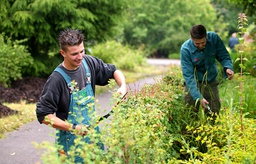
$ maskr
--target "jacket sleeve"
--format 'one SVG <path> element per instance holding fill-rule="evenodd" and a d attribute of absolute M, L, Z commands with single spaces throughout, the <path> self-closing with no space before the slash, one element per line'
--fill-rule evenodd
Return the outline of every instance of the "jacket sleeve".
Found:
<path fill-rule="evenodd" d="M 221 64 L 224 70 L 224 73 L 225 77 L 227 77 L 225 69 L 229 69 L 233 70 L 233 66 L 232 61 L 230 55 L 225 46 L 223 42 L 220 37 L 216 34 L 215 37 L 217 38 L 213 39 L 217 42 L 215 43 L 217 51 L 216 56 L 216 58 Z"/>
<path fill-rule="evenodd" d="M 39 122 L 42 123 L 46 115 L 56 113 L 56 112 L 58 108 L 58 104 L 60 100 L 60 86 L 58 80 L 59 78 L 60 80 L 60 76 L 54 77 L 56 76 L 50 76 L 45 84 L 41 94 L 39 102 L 36 105 L 36 115 Z M 65 86 L 65 83 L 61 85 Z"/>
<path fill-rule="evenodd" d="M 185 48 L 181 48 L 180 54 L 181 62 L 182 73 L 185 81 L 186 83 L 186 88 L 187 86 L 190 93 L 194 100 L 197 100 L 199 98 L 203 98 L 203 97 L 200 92 L 199 88 L 197 87 L 196 72 L 192 62 L 190 58 L 189 53 Z"/>

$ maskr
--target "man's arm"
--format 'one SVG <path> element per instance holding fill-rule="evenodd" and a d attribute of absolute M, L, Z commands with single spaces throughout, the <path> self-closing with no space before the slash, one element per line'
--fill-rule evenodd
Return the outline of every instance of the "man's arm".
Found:
<path fill-rule="evenodd" d="M 186 83 L 186 87 L 187 87 L 191 95 L 195 101 L 201 101 L 201 105 L 205 108 L 206 108 L 206 105 L 210 103 L 202 96 L 198 87 L 197 86 L 196 75 L 196 71 L 192 63 L 189 59 L 189 55 L 181 48 L 181 53 L 180 53 L 182 73 Z"/>
<path fill-rule="evenodd" d="M 64 121 L 52 114 L 48 114 L 42 122 L 43 123 L 47 125 L 51 125 L 52 127 L 60 130 L 69 131 L 71 130 L 72 126 L 70 123 Z"/>
<path fill-rule="evenodd" d="M 88 129 L 84 126 L 80 125 L 76 125 L 74 130 L 73 127 L 72 129 L 73 125 L 65 121 L 64 121 L 52 114 L 48 114 L 42 122 L 43 123 L 47 125 L 51 125 L 54 129 L 55 128 L 59 130 L 68 131 L 74 131 L 77 135 L 81 135 L 83 136 L 87 134 L 88 133 Z"/>
<path fill-rule="evenodd" d="M 197 86 L 196 71 L 191 60 L 189 59 L 189 55 L 187 51 L 182 48 L 181 49 L 180 55 L 181 61 L 182 74 L 186 83 L 186 87 L 187 87 L 190 93 L 194 100 L 200 99 L 204 98 L 203 97 L 200 92 L 199 88 Z"/>
<path fill-rule="evenodd" d="M 232 78 L 234 74 L 233 69 L 233 65 L 230 55 L 225 46 L 223 42 L 220 37 L 216 34 L 215 36 L 216 38 L 216 42 L 217 54 L 216 58 L 221 64 L 224 69 L 225 77 L 228 77 L 228 79 L 232 79 Z"/>
<path fill-rule="evenodd" d="M 113 76 L 115 80 L 119 87 L 120 88 L 116 91 L 119 93 L 123 96 L 127 93 L 127 88 L 124 74 L 119 70 L 115 70 L 114 74 Z"/>

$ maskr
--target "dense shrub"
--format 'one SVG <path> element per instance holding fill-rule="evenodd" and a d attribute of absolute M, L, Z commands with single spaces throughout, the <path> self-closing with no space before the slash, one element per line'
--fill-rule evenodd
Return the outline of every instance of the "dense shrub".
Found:
<path fill-rule="evenodd" d="M 120 43 L 113 41 L 107 41 L 107 42 L 99 44 L 91 48 L 91 50 L 90 54 L 101 59 L 105 62 L 107 63 L 111 63 L 116 65 L 118 69 L 127 70 L 133 71 L 136 67 L 137 66 L 144 64 L 146 62 L 146 58 L 143 55 L 143 51 L 138 50 L 134 50 L 130 48 L 127 46 L 125 46 Z"/>
<path fill-rule="evenodd" d="M 0 35 L 0 63 L 1 67 L 0 76 L 0 84 L 6 86 L 10 85 L 11 81 L 22 77 L 22 68 L 29 65 L 33 63 L 33 61 L 25 46 L 21 45 L 20 43 L 24 42 L 26 40 L 18 41 L 11 41 L 11 39 L 4 36 L 5 35 Z"/>
<path fill-rule="evenodd" d="M 63 57 L 59 54 L 60 55 L 51 56 L 47 56 L 45 57 L 41 56 L 41 58 L 37 57 L 34 57 L 34 62 L 31 64 L 23 68 L 25 69 L 22 70 L 22 74 L 24 77 L 27 76 L 38 77 L 47 78 L 58 65 L 63 61 Z"/>

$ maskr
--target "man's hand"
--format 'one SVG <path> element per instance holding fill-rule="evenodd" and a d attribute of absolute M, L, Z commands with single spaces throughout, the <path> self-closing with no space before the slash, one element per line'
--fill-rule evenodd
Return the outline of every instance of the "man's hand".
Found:
<path fill-rule="evenodd" d="M 83 125 L 77 125 L 75 129 L 74 130 L 75 134 L 78 135 L 85 136 L 89 131 L 88 127 L 89 128 L 90 127 Z"/>
<path fill-rule="evenodd" d="M 206 99 L 203 98 L 201 101 L 201 103 L 202 107 L 206 109 L 209 103 Z"/>
<path fill-rule="evenodd" d="M 127 88 L 126 85 L 122 85 L 119 89 L 118 87 L 117 93 L 122 94 L 120 95 L 125 96 L 127 92 Z"/>
<path fill-rule="evenodd" d="M 234 73 L 231 69 L 227 69 L 226 72 L 227 75 L 229 80 L 231 80 L 233 78 L 234 74 Z"/>
<path fill-rule="evenodd" d="M 123 97 L 126 93 L 127 91 L 126 80 L 125 82 L 125 77 L 121 71 L 119 70 L 117 70 L 115 71 L 113 76 L 115 80 L 119 87 L 119 90 L 118 88 L 117 93 L 121 94 Z"/>

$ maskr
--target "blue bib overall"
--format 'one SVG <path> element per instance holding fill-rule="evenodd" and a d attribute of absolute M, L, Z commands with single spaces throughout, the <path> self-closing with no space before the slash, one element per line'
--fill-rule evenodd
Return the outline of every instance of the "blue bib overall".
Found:
<path fill-rule="evenodd" d="M 90 126 L 90 120 L 91 120 L 90 116 L 92 116 L 95 111 L 94 104 L 94 95 L 90 80 L 91 76 L 90 71 L 86 62 L 84 58 L 83 60 L 83 64 L 86 70 L 87 83 L 85 87 L 78 91 L 73 89 L 71 78 L 60 68 L 59 67 L 54 70 L 58 72 L 62 75 L 71 91 L 70 96 L 70 100 L 69 111 L 67 121 L 72 124 L 77 124 L 77 125 L 81 124 L 85 125 Z M 75 145 L 74 140 L 76 139 L 76 135 L 74 133 L 66 131 L 58 130 L 57 129 L 56 136 L 56 143 L 57 145 L 61 145 L 66 154 L 68 155 L 68 151 L 70 150 L 70 147 Z M 86 136 L 83 138 L 86 143 L 90 143 L 90 139 Z M 76 157 L 76 161 L 78 162 L 82 162 L 82 158 Z M 99 128 L 98 126 L 94 129 L 98 132 L 99 132 Z M 100 144 L 101 149 L 103 150 L 104 148 L 103 144 Z"/>

